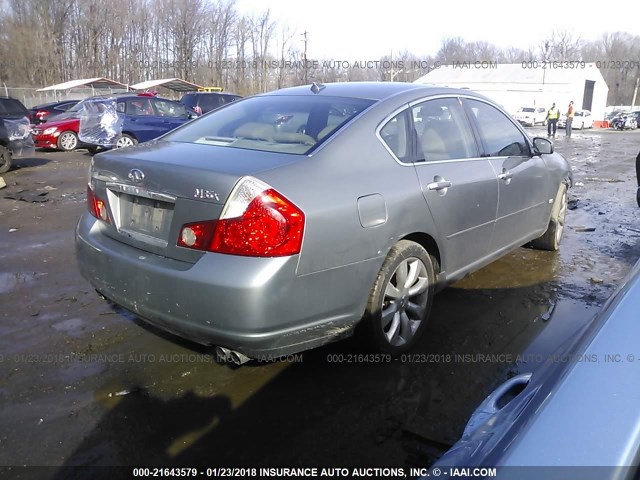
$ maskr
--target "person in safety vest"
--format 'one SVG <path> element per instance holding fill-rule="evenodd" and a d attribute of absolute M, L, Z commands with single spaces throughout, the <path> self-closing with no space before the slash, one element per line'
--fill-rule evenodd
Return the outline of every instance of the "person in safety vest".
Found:
<path fill-rule="evenodd" d="M 560 116 L 559 110 L 556 106 L 555 101 L 552 106 L 547 113 L 547 123 L 548 137 L 553 136 L 555 139 L 557 129 L 557 125 L 559 118 L 559 114 Z"/>
<path fill-rule="evenodd" d="M 566 115 L 567 119 L 566 120 L 566 137 L 569 138 L 571 137 L 572 128 L 572 124 L 574 116 L 575 110 L 573 105 L 574 101 L 570 101 Z"/>

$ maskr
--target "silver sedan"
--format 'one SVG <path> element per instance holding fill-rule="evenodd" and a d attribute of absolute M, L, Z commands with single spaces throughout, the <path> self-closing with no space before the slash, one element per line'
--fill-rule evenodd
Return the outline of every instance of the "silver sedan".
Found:
<path fill-rule="evenodd" d="M 88 189 L 88 210 L 79 221 L 75 235 L 80 272 L 101 294 L 152 324 L 201 343 L 216 346 L 225 358 L 241 363 L 250 358 L 264 359 L 302 351 L 351 335 L 357 325 L 377 349 L 393 355 L 409 350 L 425 331 L 435 291 L 525 244 L 556 251 L 562 237 L 571 169 L 546 138 L 530 139 L 518 123 L 493 102 L 470 91 L 414 84 L 361 82 L 295 87 L 237 101 L 144 145 L 104 153 L 93 158 Z"/>

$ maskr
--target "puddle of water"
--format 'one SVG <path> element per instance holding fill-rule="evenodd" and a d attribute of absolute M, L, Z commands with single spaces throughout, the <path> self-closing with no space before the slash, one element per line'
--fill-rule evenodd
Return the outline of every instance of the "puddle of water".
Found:
<path fill-rule="evenodd" d="M 557 253 L 536 250 L 528 248 L 521 248 L 490 264 L 482 269 L 467 276 L 454 284 L 453 288 L 468 289 L 496 289 L 503 288 L 508 289 L 524 287 L 547 283 L 555 278 L 558 267 L 558 257 Z"/>

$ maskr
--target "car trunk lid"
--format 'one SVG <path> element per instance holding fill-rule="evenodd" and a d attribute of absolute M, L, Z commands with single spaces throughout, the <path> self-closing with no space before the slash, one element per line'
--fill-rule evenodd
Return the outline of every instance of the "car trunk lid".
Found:
<path fill-rule="evenodd" d="M 284 165 L 299 160 L 302 156 L 183 143 L 156 141 L 138 147 L 111 151 L 94 157 L 91 173 L 91 185 L 96 197 L 106 204 L 110 223 L 102 225 L 104 234 L 122 242 L 148 252 L 188 262 L 196 262 L 203 252 L 176 246 L 183 224 L 208 220 L 217 220 L 231 191 L 240 178 Z"/>

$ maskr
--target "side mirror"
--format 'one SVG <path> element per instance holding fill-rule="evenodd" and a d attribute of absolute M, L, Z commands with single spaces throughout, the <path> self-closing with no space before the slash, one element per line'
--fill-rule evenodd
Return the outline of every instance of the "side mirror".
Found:
<path fill-rule="evenodd" d="M 536 137 L 532 140 L 535 147 L 540 154 L 552 154 L 554 150 L 552 142 L 545 138 L 540 137 Z"/>

